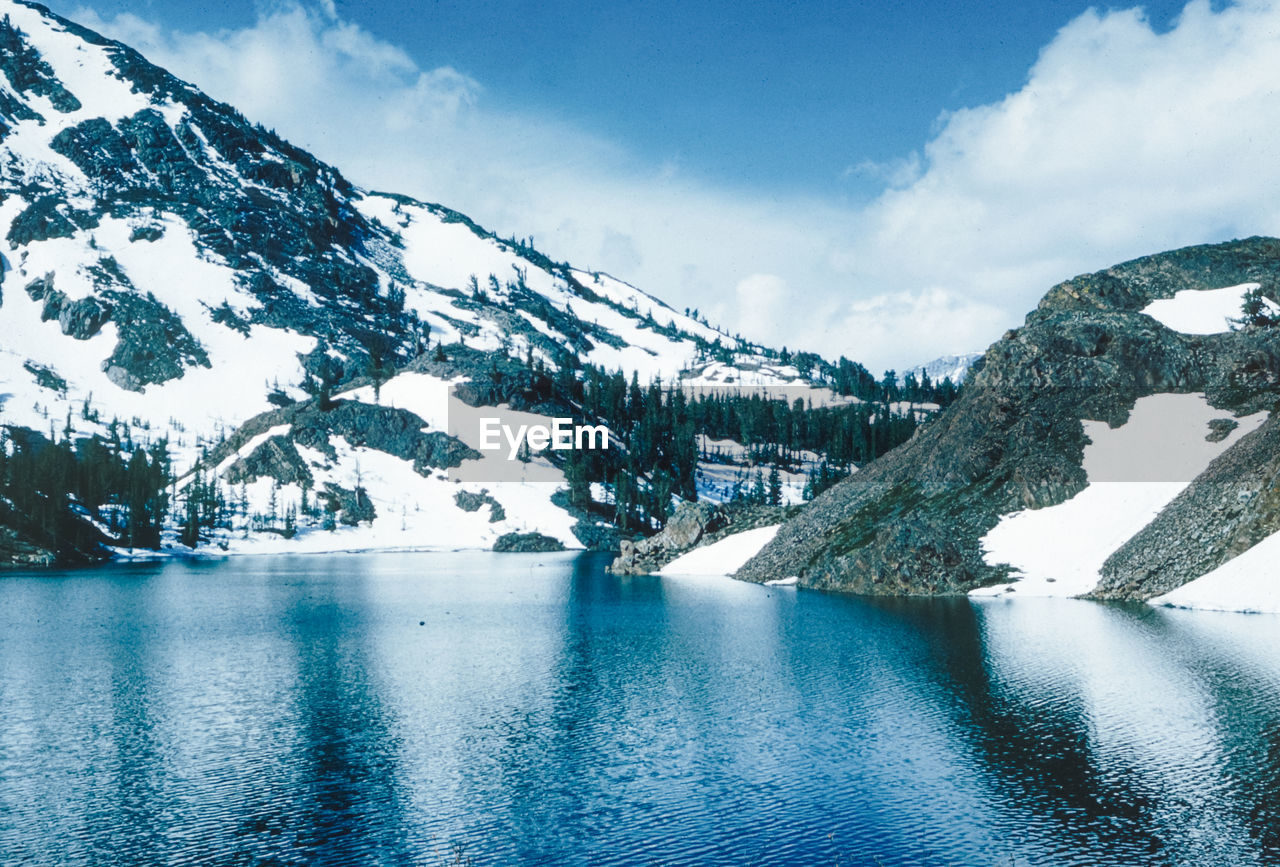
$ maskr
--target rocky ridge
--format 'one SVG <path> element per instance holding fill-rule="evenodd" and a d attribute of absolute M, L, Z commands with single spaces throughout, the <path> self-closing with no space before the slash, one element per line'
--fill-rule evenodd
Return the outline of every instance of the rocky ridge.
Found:
<path fill-rule="evenodd" d="M 1083 418 L 1121 425 L 1138 398 L 1152 394 L 1201 392 L 1226 416 L 1276 409 L 1280 388 L 1280 328 L 1245 329 L 1205 335 L 1175 332 L 1141 311 L 1150 303 L 1184 290 L 1205 290 L 1256 282 L 1273 298 L 1280 281 L 1280 240 L 1253 238 L 1224 244 L 1194 247 L 1139 259 L 1054 286 L 1020 328 L 1011 331 L 985 352 L 960 399 L 903 445 L 821 495 L 783 526 L 776 537 L 736 577 L 759 582 L 798 574 L 800 586 L 881 595 L 948 595 L 1008 579 L 1008 570 L 986 562 L 980 541 L 1004 514 L 1062 504 L 1085 487 Z M 1273 421 L 1235 446 L 1159 520 L 1111 559 L 1101 595 L 1147 598 L 1247 544 L 1277 522 L 1270 491 L 1274 488 Z M 1188 519 L 1202 523 L 1198 541 L 1216 553 L 1177 561 L 1182 547 L 1163 555 L 1163 540 L 1184 530 Z"/>

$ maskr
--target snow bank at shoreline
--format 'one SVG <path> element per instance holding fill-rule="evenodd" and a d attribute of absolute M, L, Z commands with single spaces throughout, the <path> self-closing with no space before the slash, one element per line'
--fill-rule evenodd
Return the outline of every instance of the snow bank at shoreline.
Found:
<path fill-rule="evenodd" d="M 727 577 L 731 576 L 773 539 L 781 525 L 773 525 L 731 535 L 708 545 L 690 551 L 663 567 L 658 574 L 665 576 L 700 576 Z"/>

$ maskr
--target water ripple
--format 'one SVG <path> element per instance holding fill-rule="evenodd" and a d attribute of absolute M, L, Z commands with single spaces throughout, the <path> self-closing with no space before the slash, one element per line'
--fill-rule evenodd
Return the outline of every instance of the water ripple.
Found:
<path fill-rule="evenodd" d="M 20 864 L 876 864 L 944 865 L 1263 864 L 1280 862 L 1280 637 L 1274 618 L 1159 612 L 1060 600 L 975 605 L 965 600 L 862 601 L 738 585 L 608 577 L 599 558 L 396 555 L 172 564 L 0 578 L 0 862 Z"/>

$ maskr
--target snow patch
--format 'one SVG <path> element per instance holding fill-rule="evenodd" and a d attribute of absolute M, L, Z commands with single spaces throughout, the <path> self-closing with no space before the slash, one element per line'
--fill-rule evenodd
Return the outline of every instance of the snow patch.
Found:
<path fill-rule="evenodd" d="M 731 535 L 706 546 L 694 549 L 663 567 L 658 574 L 665 576 L 731 576 L 776 536 L 780 525 L 772 525 Z"/>
<path fill-rule="evenodd" d="M 1170 329 L 1189 334 L 1209 334 L 1222 333 L 1231 330 L 1232 321 L 1241 317 L 1244 295 L 1249 291 L 1259 287 L 1259 283 L 1248 283 L 1214 290 L 1181 290 L 1169 299 L 1157 300 L 1147 305 L 1141 312 L 1157 320 Z"/>
<path fill-rule="evenodd" d="M 1266 538 L 1251 548 L 1208 573 L 1168 593 L 1150 600 L 1149 604 L 1222 611 L 1280 613 L 1280 577 L 1275 564 L 1280 561 L 1280 531 Z"/>

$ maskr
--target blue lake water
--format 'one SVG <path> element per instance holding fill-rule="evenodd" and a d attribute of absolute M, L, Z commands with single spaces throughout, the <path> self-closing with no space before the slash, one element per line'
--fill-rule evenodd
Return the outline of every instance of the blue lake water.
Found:
<path fill-rule="evenodd" d="M 0 575 L 0 862 L 8 864 L 992 864 L 1260 864 L 1280 862 L 1280 619 L 1050 600 L 863 600 L 727 582 L 609 576 L 596 555 L 499 555 L 477 553 L 248 558 Z"/>

